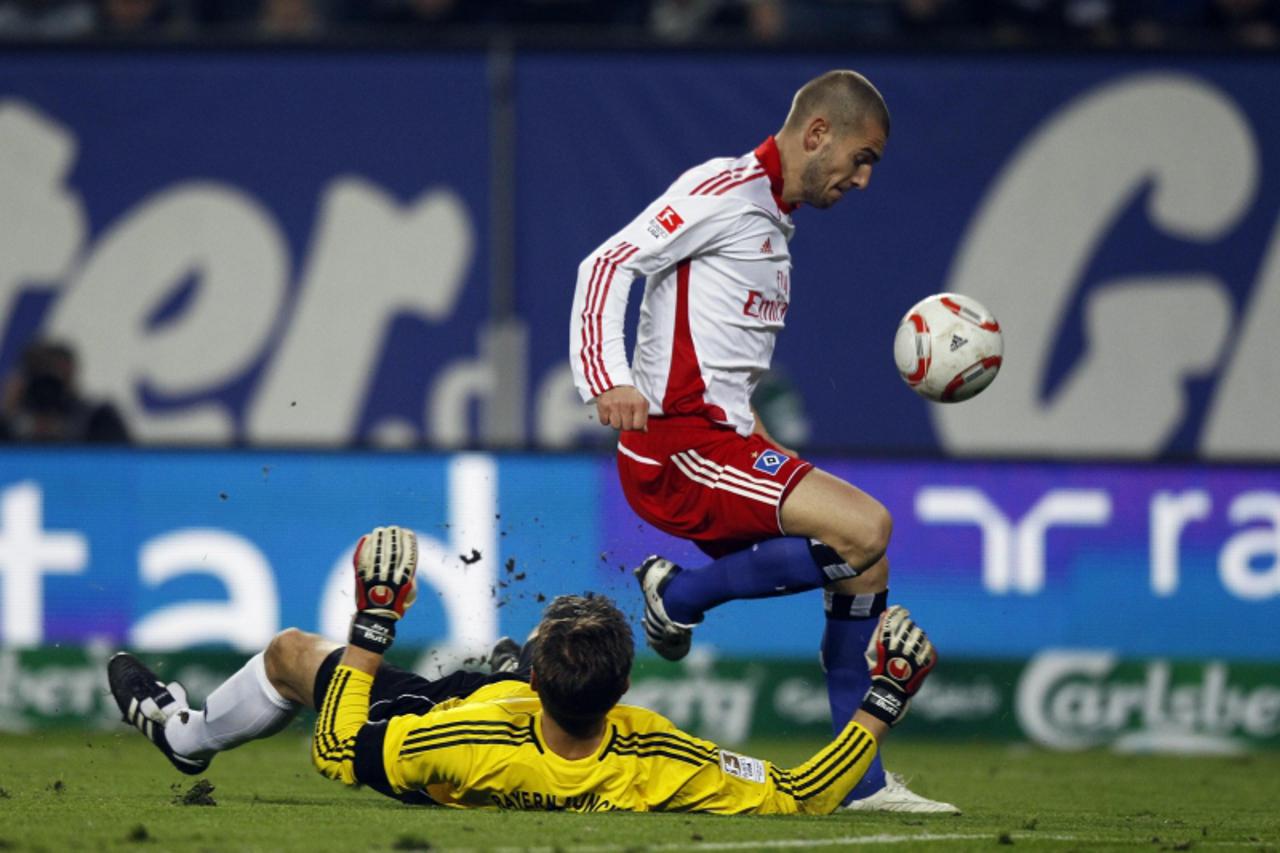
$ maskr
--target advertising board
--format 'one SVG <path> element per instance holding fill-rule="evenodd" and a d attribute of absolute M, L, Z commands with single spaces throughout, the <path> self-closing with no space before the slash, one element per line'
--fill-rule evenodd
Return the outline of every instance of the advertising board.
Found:
<path fill-rule="evenodd" d="M 583 410 L 568 375 L 568 321 L 576 265 L 692 164 L 748 150 L 780 125 L 796 86 L 828 67 L 860 67 L 882 88 L 894 117 L 891 138 L 869 188 L 830 211 L 797 211 L 793 298 L 763 408 L 783 440 L 841 452 L 955 456 L 1026 455 L 1277 459 L 1279 405 L 1280 369 L 1265 335 L 1280 323 L 1279 118 L 1270 96 L 1280 66 L 1273 57 L 1109 57 L 517 53 L 510 87 L 492 87 L 483 53 L 11 52 L 0 62 L 0 369 L 13 368 L 24 345 L 38 335 L 67 339 L 79 349 L 87 391 L 116 400 L 139 439 L 165 443 L 593 447 L 610 442 Z M 905 310 L 924 294 L 947 290 L 973 295 L 993 310 L 1005 329 L 1005 365 L 994 387 L 962 407 L 929 407 L 901 385 L 891 358 L 892 333 Z M 490 122 L 494 91 L 514 93 L 513 176 L 493 174 Z M 501 194 L 515 209 L 513 233 L 494 233 L 492 198 Z M 491 260 L 499 249 L 514 258 L 514 281 L 491 282 Z M 492 303 L 491 291 L 508 294 L 514 313 Z"/>
<path fill-rule="evenodd" d="M 410 525 L 419 533 L 424 595 L 400 634 L 406 645 L 436 648 L 448 660 L 483 654 L 502 633 L 521 637 L 535 625 L 545 600 L 557 594 L 595 590 L 612 596 L 638 621 L 641 606 L 631 569 L 652 552 L 694 568 L 706 560 L 694 548 L 650 529 L 624 504 L 612 460 L 596 456 L 465 454 L 35 450 L 0 451 L 0 645 L 21 647 L 102 642 L 161 650 L 216 645 L 254 652 L 286 625 L 344 638 L 351 602 L 349 561 L 356 538 L 379 523 Z M 1104 649 L 1121 656 L 1268 661 L 1280 660 L 1280 636 L 1273 628 L 1280 609 L 1280 474 L 1270 467 L 1226 467 L 818 460 L 818 464 L 879 497 L 895 518 L 890 599 L 908 606 L 948 655 L 1023 659 L 1048 648 Z M 731 603 L 712 612 L 695 634 L 696 643 L 728 656 L 805 657 L 815 654 L 822 631 L 822 595 L 816 591 L 776 599 Z"/>

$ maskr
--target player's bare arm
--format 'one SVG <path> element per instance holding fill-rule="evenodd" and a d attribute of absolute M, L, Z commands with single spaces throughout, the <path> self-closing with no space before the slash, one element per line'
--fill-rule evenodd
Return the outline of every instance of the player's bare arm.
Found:
<path fill-rule="evenodd" d="M 630 430 L 647 431 L 649 404 L 645 397 L 634 387 L 629 385 L 619 385 L 595 397 L 599 423 L 620 430 Z"/>

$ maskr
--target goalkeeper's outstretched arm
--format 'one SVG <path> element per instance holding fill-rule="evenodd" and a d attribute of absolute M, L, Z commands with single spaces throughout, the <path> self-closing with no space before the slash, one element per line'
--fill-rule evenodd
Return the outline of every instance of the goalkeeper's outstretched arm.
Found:
<path fill-rule="evenodd" d="M 374 677 L 395 636 L 395 625 L 416 597 L 414 580 L 417 556 L 416 538 L 411 531 L 397 527 L 379 527 L 359 541 L 354 558 L 357 610 L 353 619 L 347 646 L 330 682 L 318 715 L 312 743 L 313 764 L 322 775 L 349 785 L 357 783 L 355 770 L 356 738 L 368 719 L 369 700 Z"/>
<path fill-rule="evenodd" d="M 877 752 L 879 744 L 889 731 L 889 725 L 860 709 L 837 737 L 803 764 L 789 769 L 770 767 L 770 775 L 776 794 L 761 804 L 760 813 L 779 813 L 828 814 L 836 810 L 865 774 Z"/>
<path fill-rule="evenodd" d="M 828 814 L 838 808 L 868 770 L 884 737 L 904 716 L 912 698 L 936 663 L 936 654 L 926 635 L 901 607 L 891 607 L 883 614 L 866 652 L 872 683 L 858 711 L 836 738 L 800 766 L 787 768 L 722 751 L 714 744 L 685 736 L 693 745 L 718 758 L 686 781 L 665 806 L 666 810 L 743 814 Z"/>

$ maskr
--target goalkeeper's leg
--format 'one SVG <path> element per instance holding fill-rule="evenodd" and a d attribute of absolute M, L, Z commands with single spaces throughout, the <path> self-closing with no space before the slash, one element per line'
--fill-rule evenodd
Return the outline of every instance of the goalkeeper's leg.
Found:
<path fill-rule="evenodd" d="M 312 690 L 319 665 L 338 645 L 319 636 L 291 628 L 277 635 L 262 653 L 255 656 L 208 696 L 203 708 L 172 715 L 165 727 L 168 743 L 176 754 L 195 759 L 207 760 L 217 753 L 277 733 L 289 723 L 301 706 L 314 707 Z"/>
<path fill-rule="evenodd" d="M 314 707 L 314 682 L 322 662 L 338 645 L 316 635 L 290 628 L 276 636 L 264 651 L 253 656 L 243 667 L 215 689 L 200 709 L 190 707 L 185 689 L 176 682 L 164 685 L 138 657 L 122 652 L 114 656 L 108 668 L 109 685 L 126 722 L 136 726 L 182 773 L 202 773 L 216 753 L 272 735 L 284 728 L 302 706 Z"/>

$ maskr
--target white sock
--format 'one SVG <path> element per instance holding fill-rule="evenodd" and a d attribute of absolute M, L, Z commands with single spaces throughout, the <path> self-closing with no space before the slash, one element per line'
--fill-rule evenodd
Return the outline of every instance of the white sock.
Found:
<path fill-rule="evenodd" d="M 205 758 L 255 739 L 267 737 L 281 730 L 293 717 L 301 706 L 284 698 L 272 685 L 266 675 L 264 653 L 259 653 L 209 695 L 203 711 L 180 712 L 170 717 L 165 727 L 165 734 L 171 748 L 180 755 L 192 758 Z"/>

